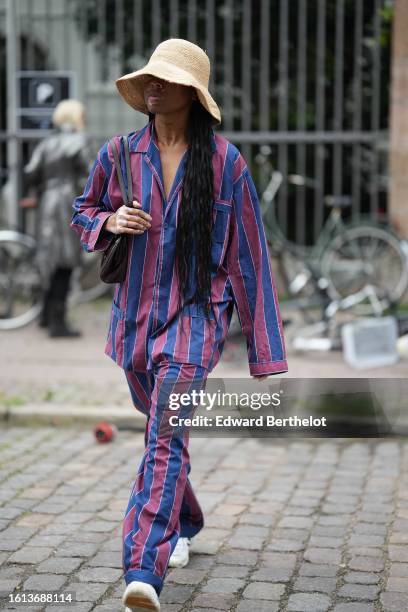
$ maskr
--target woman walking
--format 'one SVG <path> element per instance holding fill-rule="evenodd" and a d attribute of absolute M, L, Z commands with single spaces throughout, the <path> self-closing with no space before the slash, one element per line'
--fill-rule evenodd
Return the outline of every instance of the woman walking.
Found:
<path fill-rule="evenodd" d="M 244 158 L 233 144 L 213 131 L 213 126 L 221 122 L 220 110 L 208 91 L 210 63 L 205 51 L 191 42 L 181 39 L 169 39 L 159 44 L 145 67 L 116 81 L 119 92 L 128 104 L 149 116 L 149 122 L 141 129 L 127 135 L 134 197 L 133 209 L 123 205 L 110 145 L 106 143 L 99 152 L 83 194 L 75 200 L 71 225 L 77 231 L 86 251 L 105 250 L 118 233 L 130 236 L 126 280 L 116 285 L 105 352 L 124 370 L 135 407 L 146 414 L 145 449 L 130 497 L 123 524 L 123 565 L 126 588 L 123 599 L 128 611 L 160 610 L 159 598 L 168 566 L 184 566 L 188 560 L 188 543 L 204 526 L 203 514 L 189 479 L 188 427 L 179 431 L 169 426 L 169 395 L 176 389 L 178 393 L 202 389 L 208 375 L 220 359 L 235 304 L 247 343 L 250 374 L 260 379 L 288 370 L 279 305 L 256 190 Z M 193 403 L 184 408 L 190 417 L 195 408 Z"/>
<path fill-rule="evenodd" d="M 81 335 L 79 331 L 71 328 L 66 319 L 67 301 L 72 273 L 75 267 L 80 264 L 81 246 L 78 239 L 69 228 L 72 212 L 72 201 L 89 171 L 89 148 L 85 131 L 85 108 L 79 100 L 69 99 L 60 102 L 55 108 L 52 119 L 55 131 L 36 146 L 29 162 L 24 168 L 25 184 L 39 201 L 36 232 L 38 243 L 36 258 L 44 283 L 44 294 L 42 311 L 39 323 L 41 327 L 48 328 L 49 337 L 77 337 Z"/>

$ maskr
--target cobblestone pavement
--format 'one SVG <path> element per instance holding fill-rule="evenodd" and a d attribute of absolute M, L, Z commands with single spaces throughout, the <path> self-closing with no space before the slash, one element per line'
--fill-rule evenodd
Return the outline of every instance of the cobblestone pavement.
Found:
<path fill-rule="evenodd" d="M 408 441 L 399 439 L 343 440 L 261 440 L 246 438 L 190 438 L 191 478 L 206 514 L 206 527 L 192 542 L 190 563 L 186 568 L 169 570 L 161 598 L 163 612 L 230 610 L 238 612 L 311 611 L 363 612 L 408 610 Z M 114 443 L 98 446 L 89 432 L 77 429 L 29 428 L 4 428 L 0 433 L 0 592 L 7 594 L 18 588 L 22 591 L 74 591 L 78 602 L 74 605 L 10 606 L 6 600 L 2 609 L 84 612 L 117 612 L 123 609 L 120 599 L 123 591 L 120 532 L 123 512 L 143 449 L 142 434 L 120 431 Z"/>

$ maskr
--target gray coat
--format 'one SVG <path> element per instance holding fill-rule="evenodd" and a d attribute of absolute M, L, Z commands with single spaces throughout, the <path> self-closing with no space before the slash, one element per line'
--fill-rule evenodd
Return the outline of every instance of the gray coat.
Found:
<path fill-rule="evenodd" d="M 31 193 L 34 192 L 38 200 L 36 223 L 36 237 L 38 241 L 38 247 L 36 259 L 42 273 L 45 287 L 49 285 L 49 280 L 56 267 L 76 267 L 80 262 L 82 250 L 78 236 L 70 227 L 73 201 L 83 185 L 89 172 L 90 153 L 86 135 L 82 132 L 75 132 L 71 126 L 64 125 L 54 133 L 40 142 L 33 151 L 31 159 L 24 169 L 26 184 Z"/>

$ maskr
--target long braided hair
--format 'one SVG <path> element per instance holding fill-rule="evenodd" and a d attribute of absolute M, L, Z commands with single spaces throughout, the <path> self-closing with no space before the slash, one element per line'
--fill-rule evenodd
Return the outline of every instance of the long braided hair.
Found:
<path fill-rule="evenodd" d="M 176 257 L 176 272 L 178 276 L 180 291 L 178 297 L 178 305 L 179 311 L 185 302 L 194 277 L 195 281 L 195 291 L 193 297 L 186 302 L 200 303 L 204 304 L 204 310 L 207 317 L 210 309 L 214 316 L 214 311 L 211 293 L 211 236 L 213 216 L 212 210 L 214 187 L 214 176 L 212 162 L 212 117 L 198 101 L 193 100 L 190 109 L 188 128 L 188 139 L 189 147 L 186 158 L 181 201 L 178 212 L 175 253 Z M 154 119 L 154 114 L 149 112 L 149 120 Z"/>

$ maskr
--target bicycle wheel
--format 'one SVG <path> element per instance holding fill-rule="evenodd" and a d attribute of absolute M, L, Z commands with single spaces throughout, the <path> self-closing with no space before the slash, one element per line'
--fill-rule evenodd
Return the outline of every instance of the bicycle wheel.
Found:
<path fill-rule="evenodd" d="M 335 237 L 323 254 L 321 262 L 321 271 L 323 276 L 328 282 L 328 293 L 333 300 L 341 299 L 356 293 L 369 285 L 373 287 L 381 306 L 385 309 L 392 303 L 397 303 L 408 287 L 408 264 L 406 254 L 401 244 L 401 240 L 389 230 L 373 225 L 350 227 Z"/>
<path fill-rule="evenodd" d="M 311 268 L 306 263 L 308 259 L 309 252 L 304 248 L 297 251 L 286 249 L 282 251 L 278 259 L 278 266 L 279 272 L 284 282 L 285 291 L 289 298 L 289 302 L 292 310 L 294 306 L 300 313 L 304 322 L 309 324 L 317 322 L 323 318 L 324 310 L 327 305 L 330 301 L 324 291 L 320 291 L 317 285 L 317 279 Z"/>
<path fill-rule="evenodd" d="M 30 236 L 13 231 L 0 231 L 0 330 L 10 330 L 19 328 L 32 322 L 41 313 L 43 291 L 41 274 L 34 260 L 36 241 Z"/>

